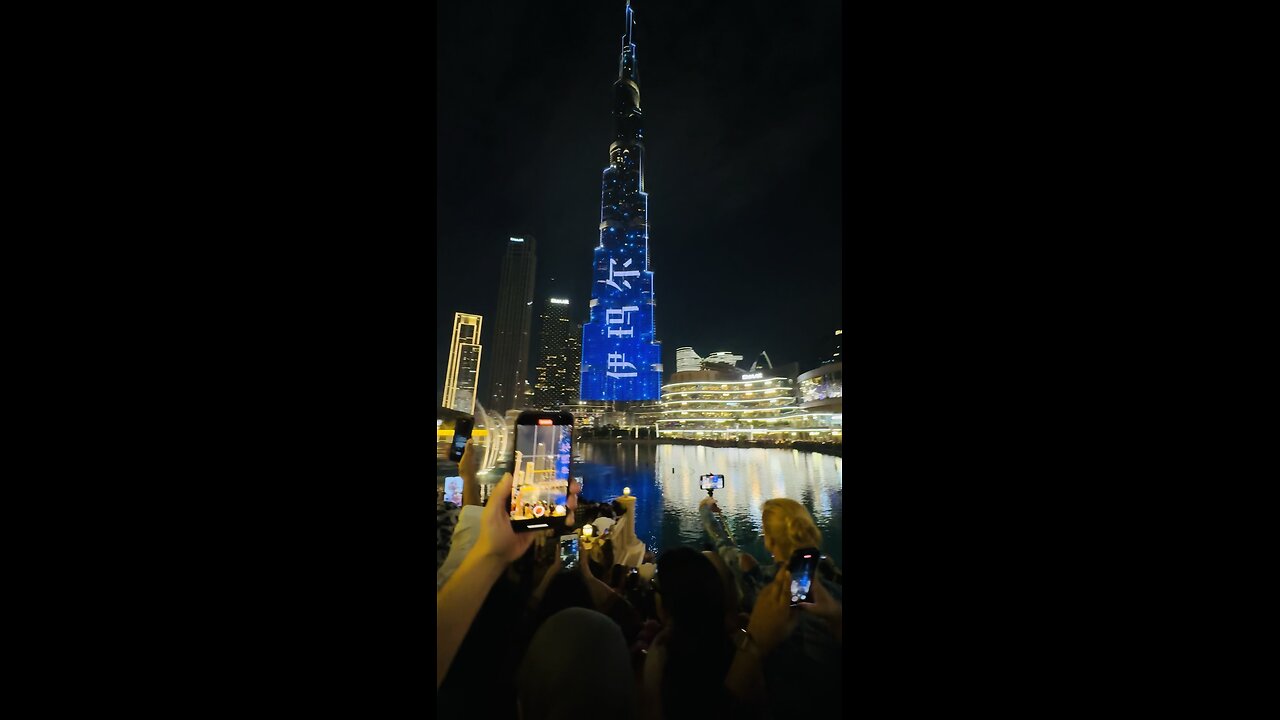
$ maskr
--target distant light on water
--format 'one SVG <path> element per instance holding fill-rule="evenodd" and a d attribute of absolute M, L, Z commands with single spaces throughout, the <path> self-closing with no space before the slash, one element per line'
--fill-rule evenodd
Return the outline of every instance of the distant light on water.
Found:
<path fill-rule="evenodd" d="M 680 546 L 702 549 L 708 540 L 698 511 L 700 502 L 708 497 L 696 481 L 699 476 L 711 472 L 725 475 L 725 487 L 713 495 L 727 527 L 740 547 L 762 562 L 773 562 L 759 537 L 763 501 L 782 496 L 797 500 L 809 510 L 823 535 L 822 549 L 837 565 L 842 567 L 842 459 L 832 456 L 781 449 L 750 449 L 665 445 L 631 448 L 608 443 L 585 443 L 578 447 L 583 458 L 582 473 L 590 490 L 584 497 L 595 501 L 622 496 L 636 497 L 634 521 L 638 538 L 656 554 Z"/>

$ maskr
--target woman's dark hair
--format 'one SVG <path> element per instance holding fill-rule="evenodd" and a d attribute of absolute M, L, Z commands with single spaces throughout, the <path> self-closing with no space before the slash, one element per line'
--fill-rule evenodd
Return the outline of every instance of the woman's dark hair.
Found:
<path fill-rule="evenodd" d="M 626 513 L 626 506 L 619 501 L 614 499 L 611 504 L 612 509 L 615 517 L 620 517 Z"/>
<path fill-rule="evenodd" d="M 724 617 L 724 588 L 722 580 L 711 561 L 693 548 L 679 547 L 665 552 L 657 560 L 657 573 L 659 598 L 671 630 L 662 682 L 662 701 L 664 720 L 675 720 L 686 717 L 704 720 L 721 712 L 728 702 L 723 693 L 723 682 L 733 657 L 733 647 L 725 632 Z"/>
<path fill-rule="evenodd" d="M 530 635 L 549 617 L 569 607 L 578 607 L 596 610 L 595 605 L 584 580 L 578 571 L 560 572 L 551 580 L 539 605 L 534 612 L 534 622 L 530 624 L 531 630 Z"/>
<path fill-rule="evenodd" d="M 518 603 L 526 607 L 534 591 L 534 578 L 536 567 L 536 543 L 509 566 L 504 574 L 510 585 L 509 591 Z"/>
<path fill-rule="evenodd" d="M 614 564 L 611 569 L 608 581 L 607 580 L 609 586 L 616 589 L 623 581 L 628 571 L 627 568 L 619 564 Z"/>

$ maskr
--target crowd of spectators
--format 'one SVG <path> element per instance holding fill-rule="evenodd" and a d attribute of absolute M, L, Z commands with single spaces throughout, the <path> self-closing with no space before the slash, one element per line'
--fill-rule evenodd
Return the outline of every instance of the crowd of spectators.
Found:
<path fill-rule="evenodd" d="M 476 717 L 533 720 L 602 713 L 640 720 L 707 719 L 716 713 L 729 712 L 736 718 L 778 718 L 797 713 L 840 713 L 843 573 L 824 557 L 812 586 L 814 602 L 792 605 L 788 561 L 798 548 L 821 548 L 822 535 L 805 507 L 792 499 L 774 498 L 762 506 L 762 533 L 769 556 L 763 563 L 737 547 L 712 497 L 703 500 L 698 510 L 707 536 L 704 548 L 671 547 L 626 564 L 614 561 L 615 532 L 635 531 L 623 503 L 579 504 L 577 482 L 570 485 L 568 533 L 586 520 L 596 530 L 594 552 L 583 552 L 575 568 L 564 568 L 555 534 L 512 531 L 507 506 L 512 477 L 504 474 L 482 506 L 478 489 L 477 458 L 469 441 L 458 469 L 464 480 L 463 507 L 449 508 L 438 496 L 437 613 L 437 711 L 444 717 Z"/>

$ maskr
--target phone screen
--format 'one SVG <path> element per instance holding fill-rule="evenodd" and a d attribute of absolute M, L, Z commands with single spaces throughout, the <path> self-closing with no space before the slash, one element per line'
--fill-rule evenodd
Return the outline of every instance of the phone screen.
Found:
<path fill-rule="evenodd" d="M 573 534 L 560 537 L 560 558 L 563 570 L 569 570 L 577 567 L 579 559 L 579 543 L 577 535 Z"/>
<path fill-rule="evenodd" d="M 721 474 L 707 474 L 700 477 L 700 487 L 702 490 L 717 489 L 724 489 L 724 476 Z"/>
<path fill-rule="evenodd" d="M 462 506 L 463 490 L 463 479 L 459 476 L 445 477 L 444 490 L 444 499 L 458 506 Z"/>
<path fill-rule="evenodd" d="M 449 458 L 454 461 L 460 461 L 464 453 L 467 440 L 471 437 L 473 425 L 473 420 L 466 418 L 459 418 L 455 424 L 455 431 L 453 441 L 450 450 Z"/>
<path fill-rule="evenodd" d="M 542 418 L 538 424 L 517 424 L 514 455 L 512 491 L 510 513 L 512 522 L 529 523 L 518 529 L 538 529 L 551 526 L 545 520 L 559 520 L 556 525 L 562 525 L 567 513 L 567 508 L 572 429 L 572 425 L 542 424 L 550 421 Z"/>
<path fill-rule="evenodd" d="M 794 554 L 790 564 L 791 582 L 791 605 L 813 602 L 812 587 L 820 555 L 816 549 L 809 548 L 799 550 Z"/>

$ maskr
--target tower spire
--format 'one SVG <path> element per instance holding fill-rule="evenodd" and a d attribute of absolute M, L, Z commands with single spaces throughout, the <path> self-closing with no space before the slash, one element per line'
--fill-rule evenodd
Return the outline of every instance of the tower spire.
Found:
<path fill-rule="evenodd" d="M 621 39 L 622 44 L 619 68 L 619 79 L 638 81 L 638 75 L 635 65 L 636 49 L 634 43 L 633 31 L 634 19 L 630 0 L 627 0 L 625 11 L 625 31 Z"/>
<path fill-rule="evenodd" d="M 627 0 L 625 11 L 626 21 L 626 33 L 623 40 L 623 46 L 625 47 L 632 44 L 632 35 L 633 15 L 630 0 Z"/>

